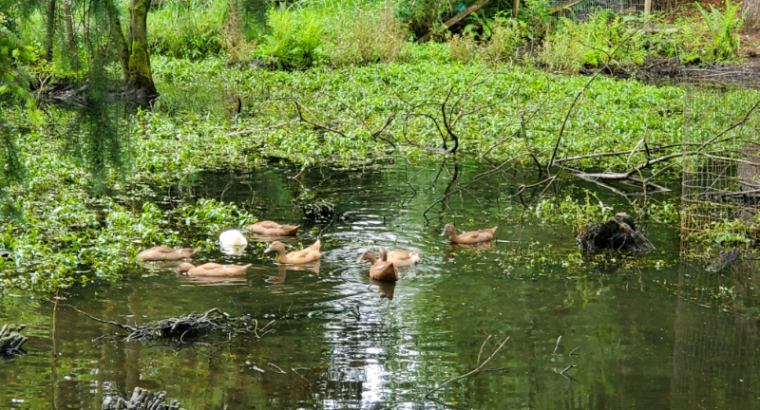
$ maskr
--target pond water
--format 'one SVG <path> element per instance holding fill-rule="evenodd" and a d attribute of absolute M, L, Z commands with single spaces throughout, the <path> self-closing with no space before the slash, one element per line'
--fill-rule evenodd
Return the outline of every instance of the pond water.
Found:
<path fill-rule="evenodd" d="M 680 263 L 677 228 L 652 223 L 643 225 L 657 249 L 636 265 L 614 264 L 602 268 L 562 261 L 578 251 L 570 225 L 515 221 L 505 209 L 519 206 L 519 198 L 510 198 L 523 175 L 516 171 L 473 184 L 433 207 L 424 219 L 423 210 L 491 166 L 473 161 L 410 163 L 399 157 L 391 163 L 359 170 L 311 169 L 299 181 L 289 178 L 298 172 L 285 166 L 243 174 L 205 174 L 186 179 L 180 189 L 170 189 L 160 200 L 166 207 L 178 201 L 209 197 L 234 202 L 263 218 L 304 225 L 304 214 L 298 203 L 326 201 L 336 205 L 333 223 L 305 227 L 288 248 L 322 239 L 322 262 L 308 271 L 277 266 L 254 236 L 242 256 L 228 256 L 213 248 L 199 253 L 197 262 L 253 263 L 244 281 L 193 282 L 169 269 L 152 271 L 137 266 L 119 282 L 69 290 L 57 307 L 40 297 L 9 293 L 0 299 L 0 322 L 27 323 L 27 355 L 0 362 L 0 409 L 99 409 L 104 395 L 127 396 L 137 386 L 155 391 L 164 390 L 187 409 L 418 408 L 525 409 L 760 409 L 760 331 L 745 307 L 758 276 L 756 271 L 740 271 L 741 280 L 705 273 L 703 265 Z M 107 320 L 142 323 L 216 307 L 233 315 L 251 314 L 262 326 L 272 321 L 267 334 L 239 336 L 228 343 L 213 337 L 191 346 L 112 342 L 98 337 L 116 330 L 76 312 L 72 307 Z M 364 249 L 378 246 L 419 250 L 423 263 L 403 270 L 397 285 L 376 283 L 367 278 L 368 265 L 355 262 Z M 447 221 L 464 230 L 500 225 L 496 243 L 475 249 L 451 246 L 440 234 Z M 448 380 L 473 370 L 507 336 L 508 340 L 483 369 L 488 370 L 435 388 Z M 560 195 L 585 196 L 579 188 L 596 186 L 565 180 L 551 189 Z M 736 299 L 716 307 L 716 292 L 730 288 Z M 600 198 L 612 205 L 624 200 L 601 189 Z M 536 263 L 541 258 L 557 258 L 556 263 Z"/>

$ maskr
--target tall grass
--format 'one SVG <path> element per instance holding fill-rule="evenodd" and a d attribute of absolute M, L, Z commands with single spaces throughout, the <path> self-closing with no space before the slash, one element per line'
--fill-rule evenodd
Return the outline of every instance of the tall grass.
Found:
<path fill-rule="evenodd" d="M 226 0 L 166 0 L 164 5 L 153 10 L 148 19 L 148 31 L 152 40 L 152 51 L 159 54 L 181 58 L 201 58 L 210 54 L 218 54 L 222 49 L 223 30 L 228 16 L 228 8 Z"/>

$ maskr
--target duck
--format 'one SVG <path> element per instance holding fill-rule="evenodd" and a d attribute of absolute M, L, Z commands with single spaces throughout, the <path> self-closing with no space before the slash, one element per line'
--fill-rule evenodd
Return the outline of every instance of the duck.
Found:
<path fill-rule="evenodd" d="M 387 261 L 392 263 L 395 267 L 401 267 L 413 265 L 422 261 L 419 255 L 416 251 L 402 250 L 393 250 L 388 252 L 387 253 Z"/>
<path fill-rule="evenodd" d="M 223 265 L 215 263 L 207 263 L 202 265 L 196 266 L 186 262 L 180 264 L 176 270 L 180 273 L 186 273 L 192 276 L 217 277 L 228 277 L 241 276 L 245 275 L 248 268 L 252 266 L 252 264 L 242 265 Z"/>
<path fill-rule="evenodd" d="M 283 264 L 303 264 L 319 260 L 320 256 L 320 247 L 321 241 L 317 240 L 314 244 L 302 250 L 290 252 L 286 254 L 286 250 L 284 246 L 281 242 L 277 241 L 272 242 L 268 248 L 263 252 L 266 253 L 276 251 L 278 254 L 277 262 Z"/>
<path fill-rule="evenodd" d="M 276 236 L 295 236 L 300 225 L 291 225 L 281 224 L 271 221 L 262 221 L 257 223 L 245 226 L 247 227 L 244 228 L 258 234 Z"/>
<path fill-rule="evenodd" d="M 370 268 L 370 277 L 375 280 L 387 282 L 394 282 L 399 280 L 398 271 L 394 264 L 387 261 L 387 251 L 382 247 L 379 249 L 380 257 L 379 261 L 371 250 L 366 251 L 359 259 L 359 261 L 364 260 L 368 260 L 373 264 Z"/>
<path fill-rule="evenodd" d="M 231 229 L 225 231 L 220 234 L 219 239 L 221 244 L 229 246 L 246 246 L 248 243 L 242 232 L 236 229 Z"/>
<path fill-rule="evenodd" d="M 450 242 L 462 244 L 468 244 L 491 241 L 498 226 L 491 228 L 483 229 L 476 231 L 467 232 L 457 235 L 456 230 L 453 224 L 450 223 L 445 226 L 442 236 L 448 233 Z"/>
<path fill-rule="evenodd" d="M 203 248 L 199 247 L 194 249 L 190 248 L 175 249 L 173 248 L 162 246 L 158 246 L 140 252 L 136 257 L 137 259 L 145 261 L 170 261 L 191 258 Z"/>

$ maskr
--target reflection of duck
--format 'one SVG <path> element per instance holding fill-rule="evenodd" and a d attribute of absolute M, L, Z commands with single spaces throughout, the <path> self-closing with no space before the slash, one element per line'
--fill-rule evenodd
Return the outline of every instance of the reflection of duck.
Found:
<path fill-rule="evenodd" d="M 178 273 L 187 273 L 192 276 L 219 277 L 227 277 L 242 276 L 246 274 L 246 270 L 253 264 L 241 265 L 223 265 L 215 263 L 207 263 L 202 265 L 196 266 L 189 263 L 181 263 L 177 269 Z"/>
<path fill-rule="evenodd" d="M 376 282 L 375 284 L 382 295 L 386 297 L 391 300 L 393 299 L 395 290 L 396 282 L 392 281 L 386 281 L 382 282 Z"/>
<path fill-rule="evenodd" d="M 381 247 L 379 251 L 380 255 L 379 261 L 371 250 L 366 251 L 359 259 L 359 261 L 364 260 L 368 260 L 373 264 L 370 268 L 370 277 L 375 280 L 382 281 L 398 281 L 398 271 L 394 265 L 394 264 L 387 261 L 387 251 Z"/>
<path fill-rule="evenodd" d="M 320 258 L 320 247 L 321 241 L 317 240 L 314 244 L 302 250 L 290 252 L 286 254 L 285 246 L 279 241 L 274 242 L 263 252 L 266 253 L 276 251 L 278 254 L 277 262 L 283 264 L 303 264 L 315 261 Z"/>
<path fill-rule="evenodd" d="M 492 240 L 495 232 L 498 226 L 491 228 L 478 230 L 478 231 L 465 232 L 461 234 L 457 235 L 454 225 L 449 223 L 445 227 L 442 235 L 448 233 L 450 242 L 464 244 L 468 244 L 488 241 Z"/>
<path fill-rule="evenodd" d="M 221 233 L 219 237 L 220 242 L 222 245 L 233 246 L 244 246 L 248 244 L 247 240 L 239 230 L 235 229 L 231 229 Z"/>
<path fill-rule="evenodd" d="M 271 221 L 263 221 L 246 226 L 246 229 L 258 234 L 276 236 L 293 236 L 297 234 L 297 231 L 300 226 L 286 225 L 281 224 Z"/>
<path fill-rule="evenodd" d="M 177 249 L 161 246 L 155 247 L 143 251 L 138 254 L 136 258 L 145 261 L 167 261 L 184 259 L 192 257 L 202 249 L 201 247 L 195 248 L 196 249 L 188 248 Z"/>

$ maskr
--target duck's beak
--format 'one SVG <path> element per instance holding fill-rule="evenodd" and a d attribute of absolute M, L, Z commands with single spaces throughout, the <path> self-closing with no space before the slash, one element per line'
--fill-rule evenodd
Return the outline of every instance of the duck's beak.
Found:
<path fill-rule="evenodd" d="M 447 229 L 446 231 L 445 227 L 441 235 L 439 236 L 445 236 L 447 233 Z"/>
<path fill-rule="evenodd" d="M 363 261 L 364 257 L 364 255 L 361 255 L 357 260 L 357 261 L 355 262 L 360 263 Z"/>
<path fill-rule="evenodd" d="M 268 253 L 272 251 L 273 251 L 271 244 L 264 252 L 264 253 Z"/>

